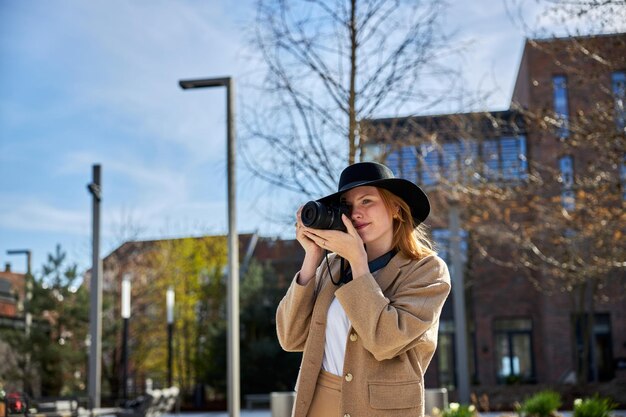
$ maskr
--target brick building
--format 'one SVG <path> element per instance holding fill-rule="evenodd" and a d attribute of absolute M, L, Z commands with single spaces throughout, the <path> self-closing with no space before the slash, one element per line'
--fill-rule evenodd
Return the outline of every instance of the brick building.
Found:
<path fill-rule="evenodd" d="M 21 325 L 23 328 L 22 308 L 25 295 L 25 274 L 13 272 L 9 263 L 6 263 L 4 271 L 0 271 L 0 316 L 3 321 L 3 325 L 7 325 L 9 322 L 14 323 L 18 318 L 22 321 Z"/>
<path fill-rule="evenodd" d="M 25 320 L 23 309 L 25 297 L 25 274 L 13 272 L 9 263 L 6 263 L 3 271 L 0 271 L 0 329 L 18 329 L 24 332 Z M 17 358 L 15 352 L 5 341 L 0 338 L 0 357 L 4 358 L 0 366 L 0 379 L 4 376 L 10 374 L 13 369 L 17 366 Z M 21 388 L 21 381 L 5 381 L 6 385 L 4 389 Z"/>
<path fill-rule="evenodd" d="M 461 201 L 462 238 L 471 378 L 474 385 L 488 386 L 516 383 L 547 384 L 573 381 L 587 362 L 587 380 L 608 381 L 626 378 L 626 301 L 623 294 L 626 285 L 624 239 L 619 239 L 626 223 L 623 209 L 626 198 L 626 150 L 625 146 L 626 104 L 626 34 L 526 41 L 509 109 L 502 111 L 369 120 L 363 127 L 365 158 L 385 161 L 397 174 L 414 181 L 425 189 L 431 198 L 433 209 L 429 222 L 443 258 L 448 258 L 448 204 L 452 190 L 467 193 Z M 550 274 L 559 274 L 558 265 L 512 269 L 506 263 L 507 254 L 519 251 L 513 238 L 510 243 L 490 239 L 487 230 L 505 224 L 521 223 L 520 234 L 533 227 L 544 240 L 554 239 L 564 246 L 576 241 L 578 229 L 564 227 L 560 237 L 551 235 L 555 218 L 592 220 L 579 213 L 598 214 L 601 207 L 615 214 L 607 226 L 614 237 L 601 254 L 616 264 L 592 276 L 596 292 L 583 292 L 586 305 L 591 298 L 593 307 L 578 312 L 574 293 L 565 285 L 546 290 Z M 426 376 L 426 386 L 455 386 L 454 318 L 451 296 L 444 308 L 440 328 L 439 348 Z M 502 195 L 509 189 L 521 194 L 537 177 L 544 178 L 535 195 L 527 194 L 513 204 L 503 202 L 496 216 L 486 200 L 482 208 L 480 199 L 497 188 Z M 598 236 L 587 236 L 585 242 L 592 242 L 588 257 L 596 256 L 599 241 L 605 238 L 600 229 L 591 228 Z M 599 172 L 596 187 L 606 187 L 592 197 L 587 179 Z M 583 342 L 585 324 L 592 328 L 588 345 Z M 592 273 L 581 267 L 581 276 Z M 562 270 L 563 283 L 569 277 Z"/>

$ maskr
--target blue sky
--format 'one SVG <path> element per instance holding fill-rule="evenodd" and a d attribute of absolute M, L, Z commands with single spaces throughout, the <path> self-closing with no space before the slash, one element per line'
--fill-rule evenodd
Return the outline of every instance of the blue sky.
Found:
<path fill-rule="evenodd" d="M 90 266 L 91 200 L 86 188 L 94 162 L 102 164 L 103 175 L 102 256 L 129 237 L 145 239 L 173 236 L 226 233 L 225 96 L 222 90 L 181 91 L 177 84 L 178 79 L 230 75 L 242 80 L 251 73 L 244 34 L 254 14 L 253 0 L 233 2 L 225 0 L 118 0 L 96 1 L 64 0 L 0 0 L 0 263 L 11 262 L 15 271 L 25 270 L 25 260 L 5 254 L 7 249 L 31 248 L 35 272 L 58 242 L 82 268 Z M 494 90 L 487 104 L 490 109 L 507 109 L 524 41 L 524 31 L 510 22 L 500 1 L 484 0 L 468 2 L 452 0 L 446 24 L 458 30 L 457 39 L 472 42 L 462 62 L 469 87 Z M 273 192 L 244 170 L 238 170 L 238 227 L 240 232 L 260 231 L 263 235 L 291 237 L 290 227 L 266 221 L 264 214 L 280 204 Z M 246 88 L 238 88 L 237 103 L 245 102 Z"/>

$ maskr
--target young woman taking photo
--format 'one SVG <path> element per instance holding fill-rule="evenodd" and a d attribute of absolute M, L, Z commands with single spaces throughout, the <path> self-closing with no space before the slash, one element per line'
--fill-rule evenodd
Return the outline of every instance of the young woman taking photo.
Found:
<path fill-rule="evenodd" d="M 418 186 L 407 180 L 395 178 L 391 170 L 382 164 L 367 162 L 348 166 L 341 174 L 338 192 L 306 205 L 297 211 L 296 236 L 305 251 L 304 261 L 277 310 L 277 334 L 283 350 L 304 352 L 296 387 L 296 397 L 292 416 L 297 417 L 408 417 L 424 415 L 424 395 L 423 376 L 436 348 L 440 312 L 450 290 L 450 279 L 446 264 L 435 253 L 422 224 L 430 212 L 429 199 Z M 333 226 L 320 226 L 310 219 L 320 215 L 332 218 L 333 207 L 336 217 Z M 318 209 L 312 216 L 310 207 Z"/>

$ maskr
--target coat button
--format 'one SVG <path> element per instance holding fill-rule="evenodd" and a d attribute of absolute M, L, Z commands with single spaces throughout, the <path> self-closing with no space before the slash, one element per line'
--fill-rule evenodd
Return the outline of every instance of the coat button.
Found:
<path fill-rule="evenodd" d="M 347 375 L 346 373 L 345 380 L 348 382 L 352 381 L 353 377 L 354 376 L 350 373 L 348 373 Z"/>
<path fill-rule="evenodd" d="M 353 342 L 357 341 L 358 337 L 356 333 L 351 333 L 350 336 L 350 340 Z"/>

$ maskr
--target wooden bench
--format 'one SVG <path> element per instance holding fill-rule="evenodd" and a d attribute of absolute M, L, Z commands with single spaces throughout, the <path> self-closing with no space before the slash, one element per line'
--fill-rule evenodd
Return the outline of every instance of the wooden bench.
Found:
<path fill-rule="evenodd" d="M 244 396 L 244 397 L 246 405 L 246 409 L 252 409 L 254 404 L 256 404 L 267 405 L 269 408 L 270 402 L 270 395 L 268 394 L 248 394 Z"/>

